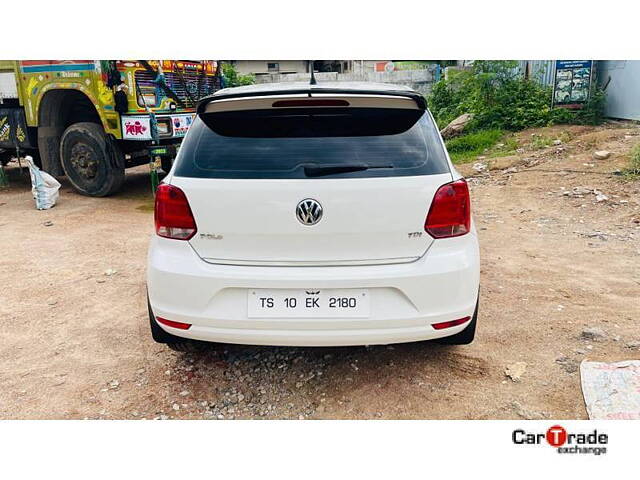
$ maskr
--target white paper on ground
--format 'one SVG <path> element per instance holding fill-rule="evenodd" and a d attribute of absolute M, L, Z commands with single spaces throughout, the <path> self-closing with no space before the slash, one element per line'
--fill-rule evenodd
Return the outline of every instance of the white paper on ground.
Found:
<path fill-rule="evenodd" d="M 585 360 L 581 362 L 580 369 L 582 389 L 589 419 L 640 419 L 640 360 L 631 360 L 614 363 L 594 362 Z"/>

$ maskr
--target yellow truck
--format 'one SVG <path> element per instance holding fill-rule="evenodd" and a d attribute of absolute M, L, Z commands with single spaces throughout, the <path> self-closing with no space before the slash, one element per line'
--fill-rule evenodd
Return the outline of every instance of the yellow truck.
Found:
<path fill-rule="evenodd" d="M 222 77 L 218 62 L 211 60 L 36 60 L 8 61 L 0 60 L 0 160 L 4 165 L 12 156 L 30 154 L 43 170 L 57 177 L 65 175 L 76 190 L 83 194 L 97 197 L 113 194 L 123 185 L 126 168 L 148 163 L 151 155 L 162 158 L 163 170 L 169 168 L 178 146 L 192 122 L 197 101 L 221 88 Z"/>

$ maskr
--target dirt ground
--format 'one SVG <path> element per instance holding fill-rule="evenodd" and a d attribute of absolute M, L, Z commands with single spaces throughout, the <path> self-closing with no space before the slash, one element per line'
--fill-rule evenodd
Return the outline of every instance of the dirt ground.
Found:
<path fill-rule="evenodd" d="M 146 309 L 145 270 L 147 244 L 153 229 L 152 199 L 145 167 L 130 171 L 122 193 L 104 200 L 79 196 L 64 182 L 58 206 L 48 211 L 35 211 L 28 178 L 13 163 L 7 168 L 12 187 L 0 191 L 0 385 L 0 419 L 270 418 L 421 419 L 587 418 L 581 391 L 578 367 L 581 360 L 615 361 L 640 358 L 640 182 L 612 174 L 626 165 L 629 149 L 640 141 L 638 125 L 617 123 L 599 127 L 555 127 L 518 133 L 521 148 L 516 156 L 482 160 L 488 167 L 479 173 L 469 165 L 459 167 L 470 179 L 474 212 L 482 247 L 481 304 L 476 342 L 468 346 L 447 347 L 428 343 L 349 348 L 280 348 L 227 345 L 192 354 L 175 353 L 151 340 Z M 535 149 L 531 144 L 536 135 L 564 138 L 561 144 Z M 506 367 L 524 361 L 527 367 L 518 382 L 504 375 Z M 600 327 L 605 335 L 592 341 L 581 338 L 584 328 Z M 613 153 L 608 160 L 593 160 L 592 152 L 605 149 Z"/>

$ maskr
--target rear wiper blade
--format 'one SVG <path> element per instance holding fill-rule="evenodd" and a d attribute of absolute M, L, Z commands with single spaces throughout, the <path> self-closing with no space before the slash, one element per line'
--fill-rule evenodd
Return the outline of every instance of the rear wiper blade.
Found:
<path fill-rule="evenodd" d="M 377 168 L 393 168 L 393 165 L 379 165 L 357 164 L 348 164 L 344 165 L 323 165 L 325 166 L 310 165 L 304 166 L 304 172 L 307 177 L 315 177 L 341 173 L 345 173 L 361 171 Z"/>

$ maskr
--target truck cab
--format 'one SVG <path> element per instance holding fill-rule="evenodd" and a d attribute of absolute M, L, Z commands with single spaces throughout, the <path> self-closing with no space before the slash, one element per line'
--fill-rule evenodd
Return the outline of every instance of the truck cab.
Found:
<path fill-rule="evenodd" d="M 169 169 L 181 140 L 193 121 L 197 100 L 222 88 L 218 61 L 209 60 L 25 60 L 21 61 L 0 61 L 0 160 L 6 161 L 12 155 L 31 154 L 44 170 L 55 176 L 65 175 L 78 192 L 91 196 L 105 196 L 117 192 L 124 182 L 125 169 L 149 162 L 151 155 L 160 160 L 164 169 Z"/>

